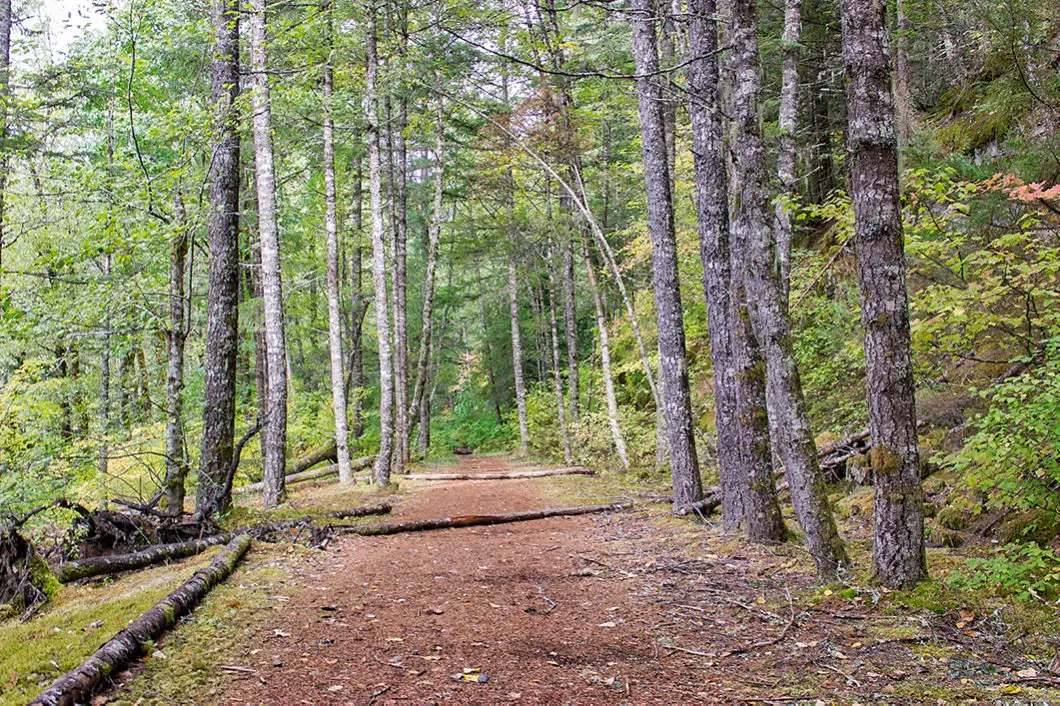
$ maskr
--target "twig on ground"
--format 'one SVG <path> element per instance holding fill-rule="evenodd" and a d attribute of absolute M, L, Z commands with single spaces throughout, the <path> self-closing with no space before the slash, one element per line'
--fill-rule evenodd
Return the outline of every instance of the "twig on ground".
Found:
<path fill-rule="evenodd" d="M 795 622 L 796 616 L 790 589 L 786 586 L 785 589 L 789 603 L 790 617 L 780 633 L 772 639 L 751 644 L 746 647 L 736 649 L 722 653 L 719 657 L 725 657 L 737 654 L 742 654 L 752 650 L 774 645 L 784 640 Z"/>
<path fill-rule="evenodd" d="M 813 662 L 818 666 L 825 668 L 843 676 L 845 679 L 856 687 L 860 688 L 862 684 L 851 675 L 841 670 L 837 667 L 825 663 L 817 662 Z"/>

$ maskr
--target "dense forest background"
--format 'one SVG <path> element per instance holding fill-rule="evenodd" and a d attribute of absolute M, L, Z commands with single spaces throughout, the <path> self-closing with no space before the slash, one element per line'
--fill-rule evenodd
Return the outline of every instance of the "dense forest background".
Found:
<path fill-rule="evenodd" d="M 611 3 L 482 3 L 449 0 L 411 5 L 382 3 L 370 23 L 363 3 L 270 3 L 266 68 L 244 51 L 240 82 L 268 76 L 275 166 L 276 219 L 283 286 L 288 458 L 328 445 L 335 432 L 329 337 L 325 123 L 332 122 L 339 317 L 352 456 L 375 454 L 380 446 L 378 326 L 371 263 L 366 66 L 378 70 L 385 226 L 406 232 L 408 266 L 381 291 L 407 299 L 406 394 L 412 458 L 447 457 L 455 447 L 516 452 L 655 478 L 666 473 L 657 433 L 657 396 L 643 366 L 638 334 L 651 365 L 659 367 L 644 168 L 629 14 Z M 180 458 L 194 496 L 204 417 L 210 172 L 217 138 L 210 78 L 214 41 L 207 3 L 160 0 L 99 3 L 99 20 L 60 53 L 51 48 L 52 27 L 37 0 L 13 3 L 0 164 L 2 218 L 0 286 L 0 509 L 17 514 L 59 496 L 147 501 L 165 486 L 168 420 L 180 420 Z M 930 544 L 960 544 L 970 523 L 996 534 L 1014 561 L 984 576 L 1034 593 L 1055 590 L 1060 563 L 1048 544 L 1060 529 L 1060 230 L 1060 6 L 1045 1 L 899 0 L 888 3 L 914 368 Z M 784 38 L 784 6 L 758 3 L 762 124 L 773 205 L 793 225 L 789 304 L 793 346 L 818 447 L 855 435 L 868 425 L 839 7 L 829 0 L 805 0 L 797 39 Z M 695 440 L 706 485 L 716 478 L 715 394 L 703 287 L 687 77 L 688 17 L 678 3 L 661 8 L 657 25 Z M 238 95 L 241 140 L 236 439 L 255 427 L 265 410 L 265 307 L 251 116 L 250 89 Z M 174 333 L 187 340 L 178 408 L 166 384 Z M 244 448 L 237 485 L 263 477 L 261 437 L 251 437 Z M 782 116 L 785 57 L 795 59 L 793 134 Z M 865 457 L 852 455 L 837 483 L 865 482 Z M 369 26 L 378 37 L 378 62 L 365 62 Z M 592 213 L 600 238 L 585 230 L 582 207 Z M 794 154 L 794 176 L 785 180 L 784 155 Z M 525 388 L 525 430 L 520 427 L 520 388 Z M 841 514 L 861 511 L 840 501 Z"/>

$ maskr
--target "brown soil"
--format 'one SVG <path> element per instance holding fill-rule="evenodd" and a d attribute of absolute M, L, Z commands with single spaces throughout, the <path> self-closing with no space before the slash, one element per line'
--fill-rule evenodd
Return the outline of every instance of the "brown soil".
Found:
<path fill-rule="evenodd" d="M 653 703 L 826 702 L 923 703 L 930 690 L 944 689 L 956 702 L 999 693 L 998 660 L 1011 665 L 1019 658 L 1003 644 L 987 644 L 991 626 L 977 616 L 967 621 L 977 637 L 964 637 L 947 615 L 928 619 L 886 615 L 871 608 L 872 594 L 845 597 L 813 591 L 803 551 L 790 544 L 763 552 L 683 521 L 636 513 L 549 519 L 501 526 L 339 540 L 318 568 L 302 572 L 298 591 L 252 640 L 222 703 L 259 704 L 548 704 Z M 418 484 L 394 514 L 401 519 L 504 512 L 563 504 L 547 496 L 559 486 L 554 479 Z M 509 466 L 504 458 L 465 457 L 456 469 L 463 472 L 503 471 Z"/>

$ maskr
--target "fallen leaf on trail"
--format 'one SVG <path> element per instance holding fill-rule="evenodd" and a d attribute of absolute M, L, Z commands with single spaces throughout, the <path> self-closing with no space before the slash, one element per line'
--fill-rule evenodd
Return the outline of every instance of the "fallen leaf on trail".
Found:
<path fill-rule="evenodd" d="M 1021 692 L 1021 688 L 1018 686 L 1010 684 L 1004 684 L 1000 687 L 1002 692 L 1008 694 L 1017 694 Z"/>
<path fill-rule="evenodd" d="M 1037 670 L 1033 668 L 1026 668 L 1015 672 L 1016 675 L 1022 678 L 1033 678 L 1038 676 Z"/>
<path fill-rule="evenodd" d="M 959 617 L 961 621 L 967 622 L 971 622 L 975 620 L 975 613 L 969 610 L 963 609 L 959 611 Z"/>
<path fill-rule="evenodd" d="M 443 658 L 439 655 L 417 655 L 422 659 L 428 661 L 438 661 Z"/>
<path fill-rule="evenodd" d="M 290 637 L 290 634 L 279 629 L 274 629 L 273 632 L 275 636 L 282 637 Z"/>
<path fill-rule="evenodd" d="M 610 621 L 602 623 L 597 626 L 600 627 L 604 627 L 609 628 L 616 627 L 616 623 L 611 621 Z"/>
<path fill-rule="evenodd" d="M 759 596 L 755 601 L 759 604 L 763 604 L 767 601 L 766 600 L 764 596 Z M 826 592 L 826 595 L 830 594 L 830 592 Z"/>
<path fill-rule="evenodd" d="M 958 621 L 956 624 L 956 628 L 958 629 L 962 629 L 965 627 L 966 623 L 962 621 Z"/>
<path fill-rule="evenodd" d="M 830 589 L 826 589 L 823 593 L 824 596 L 829 596 L 833 595 L 833 591 Z"/>
<path fill-rule="evenodd" d="M 403 642 L 405 638 L 395 637 L 389 637 L 385 639 L 388 642 Z"/>
<path fill-rule="evenodd" d="M 498 609 L 496 608 L 501 608 L 504 606 L 490 602 L 488 605 L 492 608 Z"/>
<path fill-rule="evenodd" d="M 343 690 L 345 686 L 341 685 L 336 685 L 338 684 L 327 687 L 327 691 L 332 692 L 338 692 Z"/>

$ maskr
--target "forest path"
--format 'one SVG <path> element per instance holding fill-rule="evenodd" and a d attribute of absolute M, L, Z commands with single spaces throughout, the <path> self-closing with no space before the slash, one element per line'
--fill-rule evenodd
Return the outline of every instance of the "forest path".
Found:
<path fill-rule="evenodd" d="M 252 640 L 259 649 L 246 660 L 266 680 L 238 680 L 229 691 L 228 703 L 541 703 L 621 701 L 636 693 L 638 701 L 672 702 L 680 697 L 662 681 L 645 694 L 644 685 L 658 676 L 657 653 L 647 629 L 658 611 L 635 582 L 599 579 L 579 553 L 594 552 L 621 532 L 607 515 L 556 518 L 499 526 L 389 536 L 344 538 L 318 573 L 310 573 L 303 587 Z M 559 505 L 545 498 L 543 480 L 525 480 L 416 484 L 416 491 L 396 511 L 397 519 L 506 512 Z M 498 457 L 464 457 L 455 470 L 471 473 L 507 470 L 508 460 Z M 472 669 L 464 681 L 454 677 Z"/>

